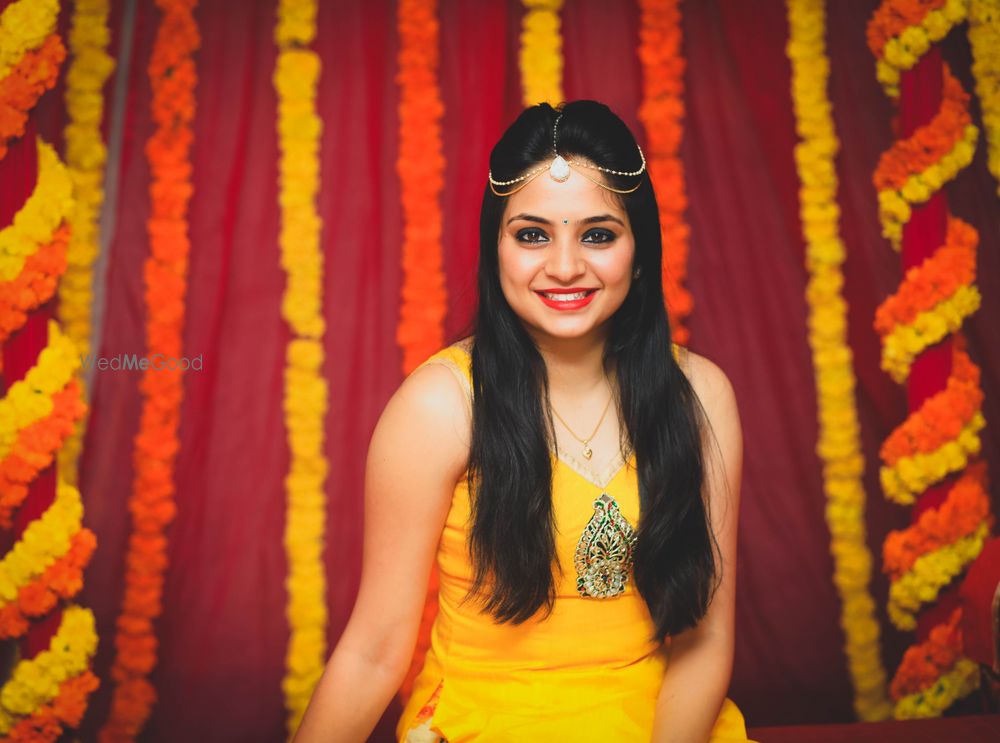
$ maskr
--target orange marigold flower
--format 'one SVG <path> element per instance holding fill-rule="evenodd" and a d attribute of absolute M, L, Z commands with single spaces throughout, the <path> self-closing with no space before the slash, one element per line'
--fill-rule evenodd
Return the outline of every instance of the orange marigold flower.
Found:
<path fill-rule="evenodd" d="M 23 326 L 27 319 L 27 313 L 35 309 L 52 297 L 55 291 L 58 279 L 66 270 L 66 253 L 70 235 L 70 226 L 64 222 L 53 234 L 52 240 L 46 245 L 40 247 L 34 254 L 27 258 L 20 274 L 10 281 L 0 281 L 0 343 L 4 342 L 14 332 Z"/>
<path fill-rule="evenodd" d="M 53 395 L 53 408 L 50 414 L 18 432 L 16 441 L 10 452 L 0 460 L 0 528 L 11 529 L 13 512 L 22 504 L 28 493 L 28 486 L 40 472 L 52 463 L 55 453 L 70 434 L 76 421 L 81 419 L 86 409 L 82 399 L 79 383 L 74 379 L 69 382 L 64 389 Z"/>
<path fill-rule="evenodd" d="M 49 36 L 38 49 L 26 52 L 18 63 L 0 81 L 0 160 L 6 155 L 8 141 L 23 135 L 28 114 L 43 93 L 55 85 L 60 67 L 66 56 L 66 51 L 59 35 L 54 33 Z"/>
<path fill-rule="evenodd" d="M 867 38 L 869 48 L 876 57 L 881 57 L 885 45 L 888 40 L 901 34 L 906 28 L 920 24 L 928 12 L 945 6 L 945 0 L 894 0 L 881 3 L 873 15 L 867 27 Z"/>
<path fill-rule="evenodd" d="M 886 299 L 876 310 L 874 327 L 881 337 L 891 333 L 896 325 L 912 323 L 920 313 L 930 310 L 938 303 L 950 297 L 958 287 L 971 284 L 975 278 L 976 250 L 979 236 L 971 225 L 949 214 L 944 245 L 920 264 L 909 269 L 897 292 Z"/>
<path fill-rule="evenodd" d="M 883 569 L 894 581 L 910 569 L 919 557 L 954 542 L 975 532 L 984 519 L 992 522 L 989 497 L 985 488 L 986 474 L 985 462 L 981 460 L 966 469 L 949 491 L 944 502 L 938 508 L 922 511 L 916 524 L 905 529 L 890 532 L 883 545 Z"/>
<path fill-rule="evenodd" d="M 962 614 L 961 608 L 956 608 L 946 623 L 933 628 L 925 642 L 911 647 L 906 651 L 890 687 L 891 697 L 896 700 L 931 687 L 943 673 L 947 672 L 960 656 L 962 644 L 962 634 L 958 625 Z"/>
<path fill-rule="evenodd" d="M 940 109 L 931 121 L 917 129 L 909 138 L 898 140 L 881 156 L 873 177 L 874 184 L 879 191 L 889 189 L 900 190 L 910 177 L 923 172 L 946 156 L 964 136 L 965 128 L 972 122 L 968 109 L 969 96 L 947 65 L 943 65 L 942 97 Z"/>
<path fill-rule="evenodd" d="M 935 451 L 948 441 L 956 438 L 961 430 L 970 422 L 983 403 L 983 393 L 980 386 L 980 371 L 964 350 L 965 340 L 963 335 L 956 335 L 952 359 L 952 369 L 944 389 L 926 398 L 920 408 L 912 412 L 903 423 L 896 428 L 880 447 L 880 457 L 887 466 L 893 466 L 902 458 Z"/>

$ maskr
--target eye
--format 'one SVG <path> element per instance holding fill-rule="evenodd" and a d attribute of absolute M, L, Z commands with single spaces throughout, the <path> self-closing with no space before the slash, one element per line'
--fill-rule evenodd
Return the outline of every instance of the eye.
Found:
<path fill-rule="evenodd" d="M 529 244 L 542 242 L 546 236 L 542 231 L 536 228 L 526 228 L 519 230 L 516 234 L 516 239 Z"/>
<path fill-rule="evenodd" d="M 611 242 L 615 240 L 617 236 L 611 231 L 603 229 L 594 229 L 588 231 L 584 236 L 584 241 L 598 244 Z"/>

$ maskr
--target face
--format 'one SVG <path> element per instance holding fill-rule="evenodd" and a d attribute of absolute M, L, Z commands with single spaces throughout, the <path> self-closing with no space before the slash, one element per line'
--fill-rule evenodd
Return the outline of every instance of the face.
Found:
<path fill-rule="evenodd" d="M 509 198 L 502 218 L 498 247 L 500 283 L 507 301 L 538 343 L 592 337 L 596 341 L 606 340 L 610 319 L 625 300 L 631 285 L 635 249 L 633 235 L 626 211 L 617 201 L 615 195 L 584 177 L 571 166 L 569 179 L 558 183 L 545 170 Z M 601 177 L 596 170 L 592 177 Z"/>

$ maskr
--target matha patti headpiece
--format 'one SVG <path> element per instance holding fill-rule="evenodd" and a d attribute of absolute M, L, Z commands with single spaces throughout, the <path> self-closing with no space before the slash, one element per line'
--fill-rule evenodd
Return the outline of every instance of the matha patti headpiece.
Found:
<path fill-rule="evenodd" d="M 631 172 L 619 171 L 580 161 L 570 161 L 559 155 L 557 147 L 557 125 L 563 113 L 559 113 L 553 125 L 553 149 L 556 153 L 556 157 L 551 161 L 532 170 L 520 177 L 506 181 L 496 181 L 489 170 L 489 180 L 491 189 L 495 195 L 503 197 L 511 195 L 527 185 L 533 178 L 547 169 L 551 177 L 558 182 L 564 182 L 570 177 L 570 165 L 579 166 L 597 170 L 610 174 L 627 177 L 633 177 L 641 175 L 646 170 L 646 163 L 641 148 L 637 145 L 642 164 L 639 169 Z M 586 178 L 602 188 L 618 193 L 630 193 L 638 189 L 641 182 L 629 189 L 617 189 L 607 185 L 598 180 L 578 171 L 580 175 Z M 502 192 L 496 190 L 496 186 L 508 186 L 524 181 L 520 185 L 508 191 Z"/>

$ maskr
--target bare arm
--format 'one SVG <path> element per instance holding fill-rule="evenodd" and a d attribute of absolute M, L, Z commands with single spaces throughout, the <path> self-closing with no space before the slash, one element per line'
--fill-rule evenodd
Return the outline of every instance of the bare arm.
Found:
<path fill-rule="evenodd" d="M 731 679 L 735 642 L 735 583 L 738 516 L 743 447 L 740 419 L 731 383 L 721 369 L 707 359 L 690 354 L 691 382 L 703 405 L 711 426 L 705 444 L 706 482 L 711 524 L 722 557 L 722 580 L 709 606 L 707 614 L 697 626 L 671 639 L 668 667 L 658 697 L 654 720 L 653 743 L 705 743 L 709 738 L 724 701 Z"/>
<path fill-rule="evenodd" d="M 456 483 L 467 465 L 470 415 L 465 395 L 449 370 L 433 363 L 414 372 L 389 401 L 374 431 L 366 465 L 363 563 L 360 588 L 352 614 L 319 682 L 294 739 L 295 743 L 364 743 L 404 679 L 414 648 L 431 568 Z"/>

